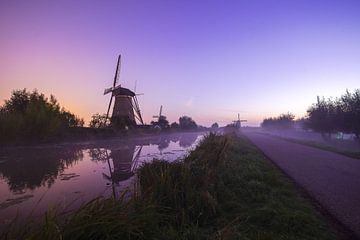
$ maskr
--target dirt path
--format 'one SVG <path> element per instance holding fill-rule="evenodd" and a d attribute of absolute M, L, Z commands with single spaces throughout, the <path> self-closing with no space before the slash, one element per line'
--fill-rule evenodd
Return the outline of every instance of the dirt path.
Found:
<path fill-rule="evenodd" d="M 243 133 L 256 145 L 276 164 L 324 207 L 330 213 L 351 230 L 360 238 L 360 160 L 347 157 L 342 155 L 295 143 L 290 142 L 266 135 L 252 132 Z"/>

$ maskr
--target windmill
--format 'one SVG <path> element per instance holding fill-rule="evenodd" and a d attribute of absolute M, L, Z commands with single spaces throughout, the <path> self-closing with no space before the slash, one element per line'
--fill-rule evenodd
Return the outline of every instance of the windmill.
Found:
<path fill-rule="evenodd" d="M 158 116 L 153 116 L 153 118 L 157 119 L 157 121 L 158 123 L 163 116 L 162 115 L 162 107 L 163 107 L 161 104 L 159 114 Z"/>
<path fill-rule="evenodd" d="M 152 124 L 155 125 L 155 128 L 163 129 L 168 127 L 169 125 L 169 123 L 167 119 L 166 120 L 166 116 L 162 115 L 162 111 L 163 107 L 162 105 L 160 106 L 159 115 L 157 116 L 153 116 L 153 118 L 157 119 L 157 121 L 153 121 Z"/>
<path fill-rule="evenodd" d="M 241 122 L 247 122 L 247 120 L 240 119 L 240 114 L 238 114 L 238 119 L 234 121 L 233 122 L 235 126 L 235 127 L 240 128 L 241 128 Z"/>
<path fill-rule="evenodd" d="M 136 125 L 136 120 L 143 125 L 144 123 L 141 114 L 140 109 L 137 98 L 137 94 L 127 88 L 123 88 L 119 83 L 118 85 L 121 65 L 121 54 L 118 57 L 116 69 L 113 84 L 113 86 L 104 90 L 104 95 L 111 93 L 111 96 L 107 111 L 106 117 L 108 120 L 110 110 L 112 103 L 113 98 L 115 98 L 111 119 L 111 122 L 113 126 L 125 127 L 134 126 Z"/>

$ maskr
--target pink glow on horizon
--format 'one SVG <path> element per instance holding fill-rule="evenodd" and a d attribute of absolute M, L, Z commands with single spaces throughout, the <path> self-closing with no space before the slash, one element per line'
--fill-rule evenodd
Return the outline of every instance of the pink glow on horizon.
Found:
<path fill-rule="evenodd" d="M 360 65 L 360 5 L 356 1 L 346 4 L 324 1 L 304 1 L 293 3 L 286 1 L 223 2 L 202 3 L 157 1 L 151 4 L 147 2 L 117 1 L 91 3 L 79 1 L 59 2 L 37 1 L 33 2 L 0 2 L 0 103 L 9 98 L 12 90 L 26 88 L 31 90 L 36 88 L 47 95 L 54 94 L 62 106 L 89 121 L 92 114 L 106 112 L 109 95 L 103 96 L 103 90 L 111 85 L 115 68 L 117 54 L 121 53 L 123 57 L 120 81 L 123 86 L 133 89 L 137 80 L 137 92 L 145 94 L 138 99 L 145 120 L 148 124 L 158 111 L 160 105 L 164 105 L 164 113 L 170 122 L 177 121 L 180 116 L 188 115 L 200 124 L 208 126 L 215 122 L 224 125 L 235 119 L 238 112 L 249 122 L 244 125 L 258 125 L 264 117 L 276 116 L 281 113 L 292 112 L 298 117 L 304 116 L 308 107 L 315 101 L 317 96 L 335 97 L 359 87 Z"/>

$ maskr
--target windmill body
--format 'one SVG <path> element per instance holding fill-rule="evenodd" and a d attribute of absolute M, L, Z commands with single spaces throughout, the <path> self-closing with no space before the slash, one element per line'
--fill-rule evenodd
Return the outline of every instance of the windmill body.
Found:
<path fill-rule="evenodd" d="M 233 122 L 236 128 L 241 128 L 241 123 L 243 122 L 247 122 L 247 120 L 241 119 L 240 118 L 240 114 L 238 114 L 238 119 L 234 121 Z"/>
<path fill-rule="evenodd" d="M 113 95 L 115 99 L 114 105 L 112 113 L 112 119 L 117 118 L 128 118 L 131 123 L 136 124 L 136 123 L 133 104 L 133 98 L 135 97 L 135 93 L 130 90 L 126 88 L 118 87 L 113 91 Z"/>
<path fill-rule="evenodd" d="M 132 127 L 136 126 L 138 122 L 143 125 L 143 121 L 135 92 L 134 92 L 127 88 L 121 87 L 121 85 L 117 85 L 118 79 L 119 79 L 121 55 L 119 55 L 114 80 L 113 87 L 105 89 L 104 94 L 111 93 L 111 96 L 107 112 L 107 119 L 109 116 L 109 114 L 112 103 L 114 97 L 114 104 L 111 119 L 112 126 L 121 128 Z"/>

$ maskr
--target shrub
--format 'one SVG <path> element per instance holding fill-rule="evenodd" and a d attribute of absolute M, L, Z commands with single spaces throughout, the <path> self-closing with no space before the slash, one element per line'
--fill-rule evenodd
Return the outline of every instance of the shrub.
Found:
<path fill-rule="evenodd" d="M 0 107 L 0 141 L 8 141 L 31 139 L 37 139 L 39 140 L 48 138 L 56 135 L 61 131 L 71 127 L 83 126 L 84 121 L 65 109 L 61 108 L 55 97 L 52 94 L 49 100 L 44 95 L 39 93 L 35 89 L 33 92 L 29 92 L 24 89 L 22 90 L 14 90 L 9 100 L 6 100 L 4 105 Z"/>

